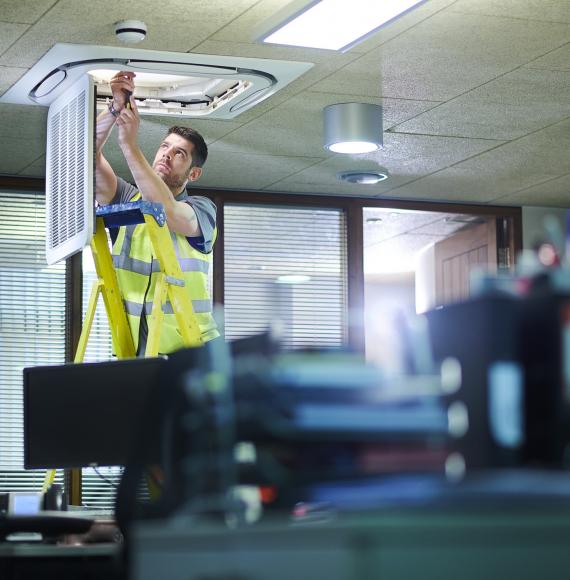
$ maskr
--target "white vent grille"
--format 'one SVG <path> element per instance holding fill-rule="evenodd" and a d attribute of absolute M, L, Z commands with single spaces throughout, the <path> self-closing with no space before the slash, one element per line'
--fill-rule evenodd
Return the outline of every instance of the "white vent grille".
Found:
<path fill-rule="evenodd" d="M 81 250 L 90 242 L 93 231 L 94 212 L 93 197 L 93 142 L 94 120 L 94 91 L 90 77 L 85 75 L 56 100 L 50 107 L 48 115 L 47 141 L 46 204 L 47 212 L 46 259 L 49 265 L 59 261 Z"/>

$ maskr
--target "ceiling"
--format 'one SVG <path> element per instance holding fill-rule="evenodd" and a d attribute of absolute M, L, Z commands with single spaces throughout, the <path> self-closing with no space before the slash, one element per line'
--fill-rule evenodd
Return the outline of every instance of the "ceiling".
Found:
<path fill-rule="evenodd" d="M 363 213 L 363 247 L 364 251 L 363 260 L 365 276 L 381 274 L 392 274 L 415 271 L 418 254 L 424 249 L 451 236 L 458 231 L 483 222 L 485 218 L 478 215 L 396 209 L 389 209 L 377 207 L 365 207 Z"/>
<path fill-rule="evenodd" d="M 148 24 L 148 36 L 137 48 L 208 54 L 306 61 L 316 66 L 272 97 L 231 120 L 189 120 L 205 137 L 211 152 L 199 187 L 323 194 L 512 205 L 569 206 L 570 193 L 570 0 L 429 0 L 343 54 L 329 51 L 255 44 L 253 38 L 257 28 L 291 0 L 139 0 L 127 3 L 113 0 L 0 0 L 0 94 L 4 93 L 57 42 L 123 46 L 114 36 L 114 22 L 124 19 L 140 19 Z M 0 103 L 0 174 L 44 177 L 46 108 Z M 322 148 L 322 108 L 330 104 L 349 101 L 384 105 L 384 149 L 371 155 L 349 156 L 329 153 Z M 388 169 L 391 178 L 374 186 L 340 183 L 335 176 L 341 170 L 373 169 L 379 165 Z M 165 117 L 144 117 L 139 138 L 144 152 L 151 157 L 171 120 Z M 113 138 L 105 153 L 119 174 L 130 177 Z"/>

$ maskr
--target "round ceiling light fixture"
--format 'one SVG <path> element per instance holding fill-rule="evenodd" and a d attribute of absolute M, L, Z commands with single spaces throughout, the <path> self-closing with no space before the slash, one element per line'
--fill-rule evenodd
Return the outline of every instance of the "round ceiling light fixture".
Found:
<path fill-rule="evenodd" d="M 127 44 L 133 44 L 138 43 L 145 39 L 147 32 L 147 26 L 144 22 L 136 20 L 124 20 L 115 23 L 115 34 L 120 41 Z"/>
<path fill-rule="evenodd" d="M 324 148 L 336 153 L 355 154 L 370 153 L 382 147 L 383 143 L 383 132 L 382 107 L 378 105 L 351 102 L 335 104 L 324 108 Z"/>
<path fill-rule="evenodd" d="M 388 179 L 389 175 L 388 171 L 384 168 L 367 170 L 343 171 L 336 174 L 338 179 L 350 183 L 368 185 L 373 185 L 385 180 Z"/>

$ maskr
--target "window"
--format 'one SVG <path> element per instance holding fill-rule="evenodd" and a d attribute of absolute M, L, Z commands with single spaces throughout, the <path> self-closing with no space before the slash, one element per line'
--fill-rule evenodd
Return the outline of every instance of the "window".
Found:
<path fill-rule="evenodd" d="M 0 492 L 13 491 L 40 491 L 44 478 L 45 471 L 24 471 L 23 466 L 23 368 L 29 366 L 59 364 L 65 363 L 66 313 L 66 263 L 60 263 L 48 267 L 45 260 L 45 196 L 38 193 L 13 193 L 0 191 L 0 210 L 2 217 L 0 221 L 0 464 Z"/>
<path fill-rule="evenodd" d="M 87 468 L 82 469 L 82 504 L 91 509 L 111 509 L 113 505 L 117 487 L 123 469 L 119 467 L 101 467 L 96 469 Z M 83 362 L 95 362 L 113 359 L 112 340 L 107 315 L 102 296 L 99 295 L 96 309 Z M 82 295 L 82 313 L 84 317 L 87 310 L 92 288 L 97 277 L 90 247 L 83 250 L 82 261 L 83 278 Z"/>
<path fill-rule="evenodd" d="M 282 330 L 284 346 L 291 348 L 342 346 L 346 342 L 347 288 L 346 227 L 344 211 L 337 209 L 265 205 L 225 204 L 224 209 L 224 289 L 225 335 L 228 340 L 248 336 L 265 331 L 272 322 L 278 322 Z"/>

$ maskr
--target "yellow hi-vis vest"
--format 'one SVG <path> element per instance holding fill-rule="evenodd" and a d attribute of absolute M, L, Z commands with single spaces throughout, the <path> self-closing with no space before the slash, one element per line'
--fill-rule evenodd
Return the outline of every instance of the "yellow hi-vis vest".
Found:
<path fill-rule="evenodd" d="M 155 288 L 160 268 L 159 262 L 153 254 L 151 241 L 145 224 L 121 226 L 112 251 L 112 257 L 123 299 L 135 347 L 138 348 L 140 323 L 142 314 L 151 316 Z M 212 305 L 207 286 L 207 279 L 213 253 L 205 254 L 193 248 L 185 236 L 171 232 L 174 248 L 179 261 L 185 283 L 203 339 L 207 341 L 219 336 L 212 314 Z M 185 346 L 170 302 L 168 299 L 163 306 L 164 316 L 160 333 L 159 353 L 166 354 L 173 352 Z M 130 201 L 137 201 L 142 197 L 138 192 Z"/>

